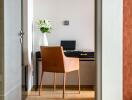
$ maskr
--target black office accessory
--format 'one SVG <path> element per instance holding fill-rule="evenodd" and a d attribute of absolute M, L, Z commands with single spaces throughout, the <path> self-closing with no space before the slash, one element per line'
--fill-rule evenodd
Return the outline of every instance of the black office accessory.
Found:
<path fill-rule="evenodd" d="M 69 25 L 69 20 L 64 20 L 63 24 L 65 25 Z"/>
<path fill-rule="evenodd" d="M 59 45 L 63 46 L 63 49 L 66 50 L 75 50 L 76 46 L 76 41 L 74 40 L 61 40 L 61 44 Z"/>

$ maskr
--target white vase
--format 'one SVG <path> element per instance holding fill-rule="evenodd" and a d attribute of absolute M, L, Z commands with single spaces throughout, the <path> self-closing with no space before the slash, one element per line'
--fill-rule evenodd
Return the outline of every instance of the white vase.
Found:
<path fill-rule="evenodd" d="M 48 46 L 48 42 L 47 38 L 46 33 L 42 33 L 42 37 L 41 35 L 39 42 L 39 46 Z"/>

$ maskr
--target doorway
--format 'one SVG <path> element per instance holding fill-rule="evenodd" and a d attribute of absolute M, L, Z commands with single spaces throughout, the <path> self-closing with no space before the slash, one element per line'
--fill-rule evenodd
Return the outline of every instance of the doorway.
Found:
<path fill-rule="evenodd" d="M 94 16 L 94 22 L 95 20 L 94 24 L 95 22 L 95 28 L 94 26 L 95 30 L 94 34 L 97 33 L 97 28 L 99 29 L 98 25 L 97 27 L 96 25 L 98 19 Z M 97 10 L 98 5 L 96 8 L 97 2 L 95 0 L 94 5 L 95 3 L 94 10 L 95 10 L 94 14 L 97 15 L 98 15 Z M 97 47 L 95 46 L 98 46 L 94 44 L 94 48 L 96 49 Z M 94 43 L 98 41 L 96 40 L 97 38 L 95 38 L 96 41 Z M 100 4 L 99 2 L 98 4 Z M 100 12 L 100 11 L 99 10 L 99 12 Z M 100 16 L 100 15 L 99 14 L 99 16 Z M 99 17 L 99 19 L 100 19 L 100 18 Z M 63 21 L 63 20 L 62 19 L 62 21 Z M 99 23 L 99 22 L 98 21 L 98 23 Z M 101 26 L 101 25 L 100 24 L 100 26 Z M 95 35 L 95 37 L 96 37 L 96 36 Z M 96 54 L 97 54 L 97 53 L 96 52 Z M 97 69 L 96 68 L 96 70 L 97 70 Z M 100 74 L 100 73 L 99 72 L 99 74 Z M 99 77 L 99 76 L 98 75 L 98 77 Z M 96 79 L 95 78 L 95 80 L 96 80 Z M 98 80 L 97 79 L 97 81 L 98 81 Z M 95 91 L 95 93 L 96 93 L 96 92 Z"/>

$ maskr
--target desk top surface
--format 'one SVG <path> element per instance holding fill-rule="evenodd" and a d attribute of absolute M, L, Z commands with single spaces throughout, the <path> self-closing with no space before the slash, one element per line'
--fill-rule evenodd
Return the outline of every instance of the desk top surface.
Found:
<path fill-rule="evenodd" d="M 79 60 L 95 60 L 95 53 L 93 52 L 87 52 L 75 51 L 76 52 L 72 51 L 73 52 L 69 51 L 71 52 L 67 51 L 69 52 L 64 52 L 65 56 L 70 57 L 77 57 L 81 59 Z M 41 58 L 41 56 L 40 51 L 37 51 L 36 54 L 36 58 Z"/>

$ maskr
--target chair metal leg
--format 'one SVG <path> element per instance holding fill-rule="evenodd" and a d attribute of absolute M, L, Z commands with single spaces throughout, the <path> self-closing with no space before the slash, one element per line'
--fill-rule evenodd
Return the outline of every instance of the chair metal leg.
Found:
<path fill-rule="evenodd" d="M 40 93 L 42 86 L 42 81 L 44 72 L 42 72 L 41 76 L 40 85 L 39 91 L 39 95 L 40 97 Z"/>
<path fill-rule="evenodd" d="M 78 79 L 79 91 L 79 95 L 80 93 L 80 70 L 78 70 Z"/>
<path fill-rule="evenodd" d="M 54 84 L 53 82 L 54 86 L 54 92 L 56 89 L 56 73 L 54 73 Z"/>
<path fill-rule="evenodd" d="M 63 76 L 63 99 L 65 96 L 65 87 L 66 77 L 66 73 L 64 73 Z"/>

